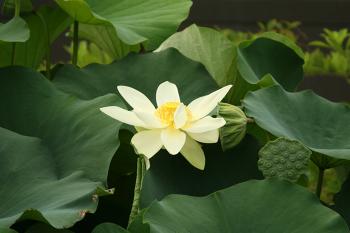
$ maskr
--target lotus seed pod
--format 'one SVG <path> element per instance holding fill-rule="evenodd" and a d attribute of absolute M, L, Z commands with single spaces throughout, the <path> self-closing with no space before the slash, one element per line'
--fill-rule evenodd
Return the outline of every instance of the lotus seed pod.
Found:
<path fill-rule="evenodd" d="M 224 151 L 232 148 L 241 142 L 244 137 L 246 133 L 246 125 L 248 120 L 245 114 L 239 107 L 225 103 L 219 103 L 219 115 L 224 118 L 226 122 L 225 126 L 220 129 L 220 134 L 221 144 Z"/>
<path fill-rule="evenodd" d="M 259 157 L 258 166 L 261 171 L 266 178 L 276 177 L 294 182 L 296 182 L 302 174 L 305 174 L 308 168 L 308 163 L 311 155 L 311 151 L 298 141 L 288 139 L 284 138 L 279 138 L 274 141 L 268 142 L 259 152 Z"/>

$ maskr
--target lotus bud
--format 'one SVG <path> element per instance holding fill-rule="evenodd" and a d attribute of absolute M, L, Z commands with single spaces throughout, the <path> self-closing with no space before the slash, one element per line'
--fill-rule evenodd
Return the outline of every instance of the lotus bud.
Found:
<path fill-rule="evenodd" d="M 218 112 L 220 116 L 224 118 L 226 122 L 225 126 L 220 129 L 220 137 L 222 148 L 225 151 L 232 148 L 241 142 L 244 137 L 246 133 L 246 127 L 248 119 L 242 109 L 236 106 L 225 103 L 220 103 Z"/>

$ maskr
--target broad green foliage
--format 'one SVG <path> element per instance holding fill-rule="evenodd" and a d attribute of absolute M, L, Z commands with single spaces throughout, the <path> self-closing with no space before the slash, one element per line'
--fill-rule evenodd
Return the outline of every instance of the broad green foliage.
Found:
<path fill-rule="evenodd" d="M 271 74 L 273 78 L 287 90 L 291 91 L 296 89 L 297 86 L 303 77 L 303 58 L 301 50 L 287 38 L 275 33 L 266 33 L 251 41 L 240 43 L 238 51 L 238 69 L 244 80 L 251 84 L 258 84 L 262 78 L 269 74 Z"/>
<path fill-rule="evenodd" d="M 249 181 L 214 193 L 206 197 L 195 197 L 176 195 L 171 195 L 158 202 L 153 203 L 145 212 L 141 214 L 143 225 L 148 225 L 150 230 L 141 232 L 158 233 L 189 232 L 194 233 L 211 232 L 232 233 L 230 232 L 248 233 L 252 232 L 259 233 L 263 233 L 267 232 L 272 233 L 290 232 L 297 233 L 343 233 L 350 232 L 344 220 L 336 213 L 321 204 L 315 196 L 303 188 L 284 181 L 272 180 L 265 180 L 263 181 Z"/>
<path fill-rule="evenodd" d="M 303 64 L 304 62 L 302 52 L 294 43 L 284 36 L 271 32 L 269 32 L 258 36 L 254 39 L 240 43 L 237 51 L 237 68 L 239 72 L 235 82 L 235 90 L 231 97 L 231 102 L 235 104 L 239 104 L 241 100 L 249 90 L 255 90 L 260 88 L 279 84 L 287 90 L 294 91 L 303 78 Z"/>
<path fill-rule="evenodd" d="M 14 18 L 4 24 L 0 23 L 0 42 L 24 42 L 28 40 L 30 36 L 30 32 L 27 24 L 22 18 L 18 17 L 14 17 Z"/>
<path fill-rule="evenodd" d="M 62 176 L 56 170 L 56 165 L 49 148 L 39 138 L 23 136 L 0 127 L 2 147 L 0 151 L 2 156 L 0 157 L 1 167 L 0 178 L 1 184 L 7 188 L 0 193 L 0 197 L 8 201 L 0 203 L 0 208 L 6 211 L 1 211 L 0 216 L 0 226 L 5 228 L 10 226 L 18 219 L 34 219 L 48 222 L 52 225 L 58 228 L 68 227 L 72 225 L 83 218 L 86 212 L 94 212 L 97 206 L 97 201 L 93 200 L 97 186 L 102 185 L 85 178 L 82 172 L 78 170 L 66 176 Z"/>
<path fill-rule="evenodd" d="M 88 65 L 92 63 L 107 64 L 112 63 L 113 59 L 106 53 L 102 50 L 95 44 L 90 42 L 85 41 L 81 41 L 79 44 L 78 60 L 77 65 L 79 67 L 83 67 Z M 73 50 L 73 44 L 71 44 L 70 47 L 66 47 L 66 51 L 70 53 L 72 56 Z"/>
<path fill-rule="evenodd" d="M 117 225 L 112 223 L 104 223 L 99 225 L 91 232 L 94 233 L 128 233 L 128 231 Z"/>
<path fill-rule="evenodd" d="M 119 38 L 127 44 L 133 45 L 146 42 L 147 48 L 151 49 L 156 47 L 169 36 L 174 33 L 179 25 L 187 16 L 192 2 L 188 0 L 124 0 L 120 1 L 108 0 L 85 0 L 55 0 L 61 7 L 76 20 L 82 23 L 91 24 L 103 24 L 113 26 Z"/>
<path fill-rule="evenodd" d="M 251 137 L 246 137 L 239 145 L 223 153 L 220 144 L 207 145 L 203 146 L 206 156 L 206 167 L 203 172 L 191 166 L 180 156 L 168 156 L 163 152 L 151 160 L 151 167 L 146 173 L 144 180 L 141 201 L 143 208 L 152 203 L 155 199 L 160 200 L 166 196 L 173 193 L 191 195 L 207 195 L 219 189 L 225 188 L 238 183 L 253 179 L 258 179 L 263 178 L 257 167 L 259 145 L 255 139 Z"/>
<path fill-rule="evenodd" d="M 226 120 L 225 126 L 220 129 L 220 139 L 223 150 L 225 151 L 232 148 L 240 143 L 245 136 L 246 135 L 246 131 L 248 120 L 245 114 L 241 108 L 225 103 L 219 103 L 219 109 L 218 114 Z"/>
<path fill-rule="evenodd" d="M 115 29 L 111 26 L 105 25 L 101 25 L 79 24 L 79 37 L 88 41 L 95 43 L 102 51 L 106 53 L 114 60 L 118 60 L 124 57 L 131 52 L 138 52 L 140 49 L 140 45 L 128 45 L 121 41 L 116 34 Z"/>
<path fill-rule="evenodd" d="M 15 230 L 7 228 L 4 228 L 0 227 L 0 232 L 3 233 L 17 233 Z"/>
<path fill-rule="evenodd" d="M 38 223 L 28 229 L 25 233 L 73 233 L 72 231 L 64 229 L 56 229 L 46 224 L 40 223 Z"/>
<path fill-rule="evenodd" d="M 316 95 L 310 91 L 306 91 L 294 93 L 287 92 L 278 86 L 276 86 L 249 93 L 246 97 L 243 102 L 247 115 L 254 118 L 258 125 L 276 136 L 281 136 L 293 139 L 298 140 L 314 151 L 338 159 L 350 160 L 350 127 L 349 123 L 350 119 L 350 108 L 343 104 L 334 103 Z"/>
<path fill-rule="evenodd" d="M 218 84 L 220 86 L 224 86 L 233 83 L 235 78 L 236 47 L 219 32 L 213 29 L 204 27 L 199 27 L 196 25 L 191 25 L 191 26 L 180 32 L 174 34 L 165 41 L 161 45 L 156 51 L 160 51 L 172 47 L 180 51 L 182 54 L 191 59 L 202 63 L 206 68 Z"/>
<path fill-rule="evenodd" d="M 71 22 L 71 20 L 67 14 L 59 8 L 42 7 L 35 13 L 25 16 L 24 18 L 30 30 L 30 39 L 24 43 L 16 43 L 15 52 L 14 64 L 24 66 L 35 68 L 38 68 L 49 47 L 63 31 L 67 29 Z M 13 46 L 11 43 L 0 43 L 0 67 L 11 65 Z"/>
<path fill-rule="evenodd" d="M 4 0 L 3 2 L 2 9 L 4 13 L 8 15 L 12 15 L 14 13 L 15 9 L 15 1 L 17 0 Z M 33 5 L 31 0 L 20 0 L 20 11 L 23 12 L 29 12 L 33 10 Z"/>
<path fill-rule="evenodd" d="M 309 162 L 311 151 L 298 141 L 291 140 L 284 138 L 278 138 L 277 140 L 271 141 L 264 146 L 259 152 L 260 157 L 258 162 L 259 168 L 263 173 L 266 178 L 276 177 L 294 182 L 298 180 L 301 175 L 306 173 L 309 166 Z"/>
<path fill-rule="evenodd" d="M 97 204 L 93 195 L 98 187 L 104 188 L 110 162 L 119 145 L 117 134 L 120 124 L 116 123 L 103 115 L 98 109 L 103 106 L 112 104 L 124 106 L 116 95 L 105 95 L 87 102 L 59 91 L 41 75 L 29 69 L 16 67 L 0 69 L 0 109 L 2 113 L 0 117 L 0 127 L 3 127 L 1 135 L 1 142 L 6 142 L 1 148 L 1 184 L 7 189 L 0 192 L 0 197 L 8 201 L 2 202 L 0 209 L 7 209 L 0 213 L 0 226 L 5 227 L 9 226 L 26 211 L 22 218 L 46 219 L 51 225 L 60 228 L 72 225 L 83 217 L 85 211 L 94 212 Z"/>
<path fill-rule="evenodd" d="M 209 93 L 217 89 L 217 86 L 203 66 L 183 56 L 174 49 L 169 49 L 159 53 L 152 53 L 141 55 L 132 54 L 121 60 L 109 65 L 101 65 L 93 64 L 82 69 L 78 69 L 72 65 L 67 65 L 58 70 L 54 79 L 54 84 L 60 89 L 64 91 L 75 95 L 83 99 L 89 99 L 110 93 L 117 93 L 117 85 L 124 85 L 132 87 L 142 92 L 155 103 L 155 97 L 156 89 L 161 82 L 168 81 L 175 83 L 178 87 L 183 101 L 187 103 L 198 97 Z M 173 71 L 176 66 L 176 72 Z"/>

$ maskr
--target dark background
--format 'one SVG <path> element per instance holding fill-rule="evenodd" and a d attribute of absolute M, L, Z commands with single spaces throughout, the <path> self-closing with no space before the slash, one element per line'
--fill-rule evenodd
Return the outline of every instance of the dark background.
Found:
<path fill-rule="evenodd" d="M 256 29 L 256 21 L 267 21 L 274 18 L 283 20 L 302 21 L 302 29 L 308 34 L 316 36 L 322 31 L 322 28 L 327 27 L 333 29 L 337 29 L 345 27 L 349 27 L 350 17 L 350 0 L 193 0 L 193 5 L 189 20 L 185 23 L 195 22 L 201 25 L 210 26 L 214 26 L 229 27 L 237 29 L 249 30 Z"/>

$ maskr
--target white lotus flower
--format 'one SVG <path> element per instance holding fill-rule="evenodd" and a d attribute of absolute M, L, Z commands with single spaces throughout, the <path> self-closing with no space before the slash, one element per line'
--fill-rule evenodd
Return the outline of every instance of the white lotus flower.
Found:
<path fill-rule="evenodd" d="M 219 102 L 223 99 L 230 89 L 231 85 L 222 88 L 210 94 L 194 100 L 187 106 L 182 103 L 180 99 L 177 87 L 175 84 L 168 82 L 163 82 L 157 89 L 156 95 L 157 109 L 152 103 L 144 94 L 132 88 L 125 86 L 118 86 L 118 91 L 125 100 L 134 110 L 131 111 L 115 106 L 106 107 L 99 109 L 104 113 L 113 118 L 124 123 L 135 126 L 138 131 L 133 137 L 131 142 L 136 149 L 137 153 L 142 154 L 149 159 L 157 153 L 160 149 L 165 148 L 170 154 L 175 155 L 180 153 L 194 166 L 199 169 L 203 170 L 205 165 L 205 156 L 200 144 L 197 142 L 206 143 L 216 143 L 219 138 L 219 128 L 225 125 L 226 121 L 222 118 L 215 118 L 208 116 L 215 108 Z"/>

